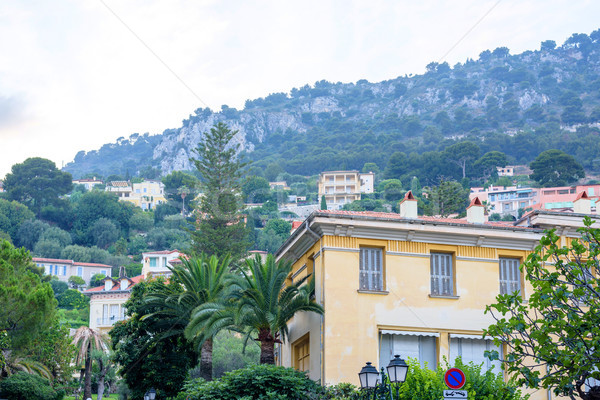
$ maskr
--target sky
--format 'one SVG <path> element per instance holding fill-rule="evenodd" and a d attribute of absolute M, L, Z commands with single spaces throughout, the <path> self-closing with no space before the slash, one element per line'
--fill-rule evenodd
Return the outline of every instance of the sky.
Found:
<path fill-rule="evenodd" d="M 539 48 L 541 41 L 551 39 L 560 44 L 573 33 L 589 33 L 600 28 L 600 0 L 421 0 L 285 0 L 3 0 L 0 9 L 0 178 L 10 171 L 11 166 L 30 157 L 43 157 L 53 160 L 59 168 L 72 160 L 77 152 L 93 150 L 134 133 L 160 134 L 163 130 L 181 127 L 181 122 L 201 106 L 220 111 L 221 104 L 243 109 L 245 100 L 282 92 L 324 79 L 335 82 L 355 82 L 361 79 L 376 82 L 407 74 L 421 74 L 430 61 L 446 61 L 451 65 L 477 57 L 481 51 L 506 45 L 514 54 Z"/>

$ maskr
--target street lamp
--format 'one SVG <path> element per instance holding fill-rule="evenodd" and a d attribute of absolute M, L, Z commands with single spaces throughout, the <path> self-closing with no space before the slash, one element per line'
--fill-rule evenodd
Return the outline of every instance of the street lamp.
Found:
<path fill-rule="evenodd" d="M 149 400 L 149 394 L 147 391 L 144 395 L 144 400 Z"/>
<path fill-rule="evenodd" d="M 387 367 L 388 376 L 391 383 L 395 383 L 396 399 L 399 395 L 399 387 L 406 379 L 407 374 L 408 370 L 408 366 L 403 359 L 401 359 L 399 355 L 395 355 L 393 359 L 390 362 Z"/>
<path fill-rule="evenodd" d="M 387 377 L 383 366 L 380 373 L 369 361 L 361 370 L 359 376 L 361 388 L 365 390 L 367 397 L 371 397 L 368 393 L 372 392 L 374 400 L 379 398 L 384 399 L 392 398 L 392 386 L 395 386 L 396 398 L 398 398 L 399 392 L 399 386 L 405 381 L 407 374 L 408 366 L 405 362 L 399 355 L 395 355 L 387 367 Z"/>
<path fill-rule="evenodd" d="M 360 383 L 362 388 L 371 389 L 376 387 L 379 379 L 379 373 L 375 367 L 373 366 L 371 362 L 367 362 L 365 366 L 361 370 L 359 374 Z"/>
<path fill-rule="evenodd" d="M 390 362 L 387 367 L 387 371 L 390 382 L 395 383 L 402 383 L 405 381 L 408 369 L 408 366 L 403 359 L 401 359 L 399 355 L 395 355 L 394 358 Z"/>
<path fill-rule="evenodd" d="M 156 396 L 156 390 L 153 388 L 152 387 L 148 393 L 149 395 L 149 400 L 155 400 Z"/>

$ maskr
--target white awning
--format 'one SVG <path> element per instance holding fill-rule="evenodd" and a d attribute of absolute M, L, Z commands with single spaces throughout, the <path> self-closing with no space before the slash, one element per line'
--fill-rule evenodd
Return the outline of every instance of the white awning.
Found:
<path fill-rule="evenodd" d="M 384 334 L 401 335 L 418 336 L 422 336 L 439 337 L 439 333 L 435 332 L 428 332 L 410 331 L 388 330 L 381 330 L 380 333 Z"/>
<path fill-rule="evenodd" d="M 478 335 L 468 334 L 458 334 L 450 333 L 450 338 L 472 339 L 482 340 L 483 338 L 483 334 Z M 492 340 L 488 338 L 487 338 L 486 340 Z"/>

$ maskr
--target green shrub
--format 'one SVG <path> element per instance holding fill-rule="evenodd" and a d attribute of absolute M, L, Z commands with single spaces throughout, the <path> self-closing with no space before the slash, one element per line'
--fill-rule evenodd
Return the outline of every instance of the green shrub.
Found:
<path fill-rule="evenodd" d="M 62 400 L 64 396 L 64 391 L 55 391 L 51 386 L 49 381 L 39 376 L 30 374 L 23 372 L 18 372 L 1 381 L 0 382 L 0 394 L 3 398 L 7 398 L 13 400 Z"/>
<path fill-rule="evenodd" d="M 287 399 L 292 400 L 315 399 L 323 390 L 317 383 L 311 380 L 302 372 L 293 369 L 269 365 L 256 365 L 226 373 L 221 379 L 207 382 L 199 378 L 188 382 L 184 386 L 184 390 L 176 399 L 181 400 L 186 399 L 193 400 L 282 400 Z"/>
<path fill-rule="evenodd" d="M 461 359 L 457 357 L 454 367 L 459 368 L 465 373 L 466 383 L 462 389 L 468 391 L 470 400 L 527 400 L 530 395 L 522 395 L 517 386 L 510 382 L 506 383 L 500 371 L 489 370 L 482 374 L 482 365 L 476 365 L 472 363 L 464 364 Z M 443 390 L 448 389 L 444 383 L 443 377 L 446 370 L 451 367 L 447 364 L 439 367 L 434 371 L 424 368 L 415 360 L 409 358 L 408 362 L 409 368 L 406 381 L 399 388 L 400 395 L 398 400 L 436 400 L 443 399 Z"/>

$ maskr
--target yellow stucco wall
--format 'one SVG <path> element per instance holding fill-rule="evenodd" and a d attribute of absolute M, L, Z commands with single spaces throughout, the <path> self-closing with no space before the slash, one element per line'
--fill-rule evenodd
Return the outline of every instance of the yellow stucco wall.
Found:
<path fill-rule="evenodd" d="M 349 382 L 358 385 L 358 372 L 367 360 L 379 367 L 379 330 L 437 332 L 437 363 L 449 355 L 449 334 L 479 334 L 494 321 L 484 313 L 486 305 L 493 303 L 499 292 L 499 257 L 525 259 L 530 252 L 471 246 L 459 246 L 335 236 L 324 236 L 294 264 L 292 274 L 311 264 L 311 256 L 318 255 L 314 262 L 314 275 L 316 286 L 316 300 L 325 307 L 325 316 L 299 315 L 289 322 L 290 338 L 281 348 L 281 365 L 293 366 L 293 343 L 308 333 L 310 337 L 310 377 L 327 384 Z M 383 248 L 384 292 L 378 293 L 359 292 L 359 256 L 361 246 Z M 457 298 L 435 298 L 430 296 L 430 252 L 445 252 L 453 254 L 455 294 Z M 549 399 L 545 390 L 532 393 L 532 400 Z M 531 290 L 526 286 L 523 290 L 525 295 Z"/>

